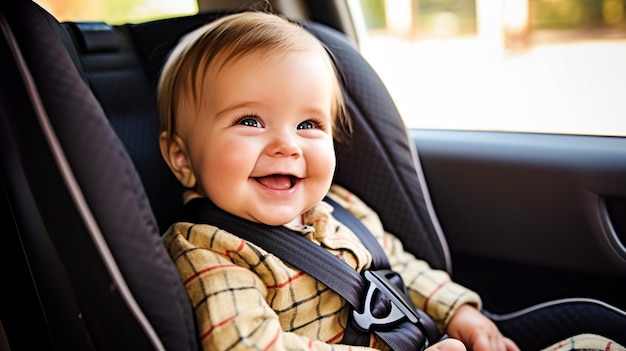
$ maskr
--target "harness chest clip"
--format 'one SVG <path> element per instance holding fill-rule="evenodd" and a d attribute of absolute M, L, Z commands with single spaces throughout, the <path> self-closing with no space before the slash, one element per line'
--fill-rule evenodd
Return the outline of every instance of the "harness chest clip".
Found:
<path fill-rule="evenodd" d="M 419 320 L 419 316 L 412 302 L 408 297 L 406 293 L 389 279 L 399 274 L 391 270 L 366 270 L 363 277 L 369 282 L 364 304 L 363 312 L 353 310 L 353 318 L 354 326 L 358 328 L 361 332 L 367 332 L 380 329 L 386 329 L 391 328 L 402 321 L 406 317 L 411 323 L 416 324 Z M 375 316 L 371 308 L 375 302 L 373 300 L 377 291 L 385 296 L 390 301 L 390 307 L 386 316 L 380 317 Z"/>

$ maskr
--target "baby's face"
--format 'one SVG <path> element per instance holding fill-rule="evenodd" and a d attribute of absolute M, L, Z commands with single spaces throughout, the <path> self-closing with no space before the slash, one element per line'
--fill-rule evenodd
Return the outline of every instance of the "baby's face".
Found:
<path fill-rule="evenodd" d="M 189 161 L 198 182 L 198 191 L 209 198 L 221 209 L 243 218 L 271 225 L 280 225 L 300 222 L 301 214 L 322 200 L 330 187 L 336 163 L 333 144 L 331 107 L 333 102 L 333 72 L 320 52 L 313 50 L 288 52 L 276 56 L 252 54 L 225 65 L 217 72 L 207 72 L 202 88 L 203 94 L 198 114 L 181 122 L 179 134 L 186 142 Z"/>

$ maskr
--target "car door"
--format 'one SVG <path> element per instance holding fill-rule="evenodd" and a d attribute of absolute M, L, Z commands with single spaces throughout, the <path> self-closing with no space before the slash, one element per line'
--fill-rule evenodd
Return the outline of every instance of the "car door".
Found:
<path fill-rule="evenodd" d="M 495 312 L 508 312 L 552 299 L 578 297 L 597 298 L 622 308 L 626 307 L 626 301 L 620 287 L 626 275 L 626 253 L 624 249 L 626 209 L 626 138 L 615 137 L 494 132 L 424 130 L 412 129 L 410 134 L 418 150 L 435 209 L 450 246 L 454 278 L 480 292 L 487 308 Z"/>

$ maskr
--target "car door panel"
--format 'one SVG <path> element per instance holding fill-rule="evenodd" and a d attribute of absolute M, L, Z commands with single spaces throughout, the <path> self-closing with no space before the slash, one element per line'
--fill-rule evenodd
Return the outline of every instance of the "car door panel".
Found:
<path fill-rule="evenodd" d="M 436 213 L 447 238 L 451 251 L 455 278 L 480 292 L 486 300 L 485 305 L 499 311 L 507 311 L 552 298 L 583 297 L 598 298 L 624 308 L 626 300 L 619 292 L 620 280 L 626 279 L 626 225 L 626 138 L 522 133 L 422 130 L 411 130 L 410 134 L 417 148 Z"/>

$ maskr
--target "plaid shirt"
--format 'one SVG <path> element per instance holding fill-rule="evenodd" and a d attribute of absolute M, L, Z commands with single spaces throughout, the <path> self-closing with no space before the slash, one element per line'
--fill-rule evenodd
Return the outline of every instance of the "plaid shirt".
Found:
<path fill-rule="evenodd" d="M 348 318 L 349 306 L 342 297 L 313 278 L 262 249 L 214 226 L 189 223 L 176 223 L 165 234 L 164 241 L 187 290 L 195 311 L 202 345 L 205 350 L 259 349 L 264 350 L 356 350 L 361 348 L 340 344 Z M 431 269 L 427 263 L 404 251 L 399 240 L 384 230 L 376 214 L 356 197 L 339 186 L 333 186 L 329 196 L 360 218 L 382 245 L 390 260 L 392 268 L 401 274 L 416 305 L 428 313 L 442 330 L 458 306 L 467 302 L 479 307 L 481 303 L 477 294 L 452 282 L 446 272 Z M 332 253 L 358 271 L 368 268 L 372 257 L 355 235 L 331 215 L 332 207 L 322 202 L 303 215 L 305 226 L 293 229 Z M 370 346 L 377 349 L 387 349 L 385 345 L 372 335 Z"/>

